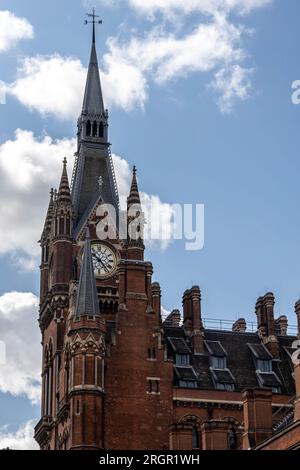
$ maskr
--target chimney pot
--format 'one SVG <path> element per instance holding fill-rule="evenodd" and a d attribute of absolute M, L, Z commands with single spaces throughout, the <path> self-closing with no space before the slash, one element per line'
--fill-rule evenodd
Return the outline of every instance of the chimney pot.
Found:
<path fill-rule="evenodd" d="M 247 328 L 246 321 L 244 318 L 240 318 L 233 324 L 232 329 L 233 332 L 241 333 L 245 333 Z"/>

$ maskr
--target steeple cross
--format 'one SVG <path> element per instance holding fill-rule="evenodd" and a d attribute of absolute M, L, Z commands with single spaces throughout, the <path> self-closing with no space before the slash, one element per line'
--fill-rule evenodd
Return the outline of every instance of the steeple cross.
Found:
<path fill-rule="evenodd" d="M 92 19 L 90 20 L 86 20 L 85 19 L 84 24 L 93 24 L 93 43 L 95 43 L 95 24 L 102 24 L 102 20 L 98 20 L 96 19 L 100 16 L 95 14 L 95 10 L 94 7 L 92 13 L 87 13 L 86 16 Z"/>

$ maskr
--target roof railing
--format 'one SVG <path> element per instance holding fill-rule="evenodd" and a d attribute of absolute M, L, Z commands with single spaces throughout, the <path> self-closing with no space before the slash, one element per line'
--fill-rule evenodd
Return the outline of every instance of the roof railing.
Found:
<path fill-rule="evenodd" d="M 232 327 L 236 320 L 218 319 L 214 319 L 202 318 L 203 324 L 206 329 L 212 329 L 224 331 L 232 331 Z M 247 321 L 246 324 L 246 332 L 251 333 L 256 333 L 257 331 L 257 323 L 255 322 L 251 322 Z M 287 334 L 293 336 L 297 336 L 298 329 L 297 326 L 293 325 L 288 325 L 288 329 Z"/>
<path fill-rule="evenodd" d="M 204 328 L 207 329 L 223 331 L 232 331 L 233 324 L 237 321 L 235 320 L 223 319 L 203 318 L 202 320 Z M 257 322 L 252 322 L 246 321 L 246 333 L 257 333 Z M 287 335 L 297 336 L 298 330 L 297 326 L 293 325 L 289 325 L 288 328 Z M 163 322 L 168 317 L 167 313 L 163 318 Z"/>

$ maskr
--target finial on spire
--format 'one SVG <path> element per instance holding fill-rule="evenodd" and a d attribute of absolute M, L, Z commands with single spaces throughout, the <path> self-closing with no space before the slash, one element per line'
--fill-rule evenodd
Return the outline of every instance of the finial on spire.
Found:
<path fill-rule="evenodd" d="M 140 198 L 137 181 L 136 174 L 137 176 L 137 169 L 135 165 L 134 164 L 132 173 L 133 173 L 131 186 L 129 196 L 127 200 L 128 204 L 129 205 L 136 204 L 140 204 Z"/>
<path fill-rule="evenodd" d="M 66 168 L 67 164 L 67 159 L 65 156 L 63 162 L 64 168 Z"/>
<path fill-rule="evenodd" d="M 53 200 L 54 194 L 54 188 L 51 188 L 50 195 L 50 199 Z"/>
<path fill-rule="evenodd" d="M 93 11 L 92 13 L 88 13 L 85 15 L 92 19 L 91 21 L 87 20 L 84 21 L 85 24 L 93 24 L 93 43 L 95 43 L 95 24 L 102 24 L 102 20 L 96 20 L 96 18 L 100 18 L 98 17 L 100 16 L 95 14 L 95 10 L 93 7 Z"/>

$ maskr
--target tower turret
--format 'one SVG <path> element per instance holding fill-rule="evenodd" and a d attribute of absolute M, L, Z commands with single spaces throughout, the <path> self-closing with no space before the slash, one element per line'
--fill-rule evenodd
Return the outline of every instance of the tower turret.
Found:
<path fill-rule="evenodd" d="M 144 236 L 144 215 L 142 209 L 136 175 L 137 173 L 136 167 L 134 166 L 131 186 L 129 195 L 127 199 L 127 245 L 129 253 L 129 258 L 134 259 L 143 260 L 145 247 L 143 242 Z"/>

